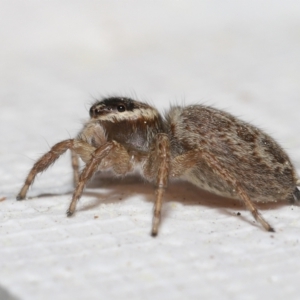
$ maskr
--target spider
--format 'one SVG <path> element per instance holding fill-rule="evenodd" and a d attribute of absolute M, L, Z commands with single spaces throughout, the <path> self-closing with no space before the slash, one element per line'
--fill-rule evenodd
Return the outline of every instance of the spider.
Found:
<path fill-rule="evenodd" d="M 17 196 L 17 200 L 24 199 L 37 174 L 45 170 L 59 158 L 66 150 L 70 150 L 72 155 L 72 164 L 74 171 L 74 180 L 76 185 L 68 211 L 66 216 L 72 216 L 86 184 L 96 172 L 110 169 L 115 175 L 124 176 L 129 173 L 139 170 L 142 177 L 156 185 L 155 199 L 151 235 L 156 236 L 158 231 L 164 194 L 170 178 L 178 178 L 186 180 L 194 184 L 200 188 L 225 197 L 240 199 L 258 222 L 268 231 L 274 231 L 273 227 L 265 220 L 256 207 L 254 202 L 272 202 L 285 200 L 292 201 L 300 201 L 300 193 L 297 187 L 299 183 L 295 170 L 288 156 L 278 144 L 268 135 L 256 127 L 238 119 L 227 112 L 203 105 L 173 106 L 163 117 L 153 106 L 125 97 L 109 97 L 96 102 L 89 110 L 90 118 L 76 138 L 65 140 L 56 144 L 35 163 L 28 175 L 22 188 Z M 80 174 L 78 165 L 79 156 L 86 165 Z"/>

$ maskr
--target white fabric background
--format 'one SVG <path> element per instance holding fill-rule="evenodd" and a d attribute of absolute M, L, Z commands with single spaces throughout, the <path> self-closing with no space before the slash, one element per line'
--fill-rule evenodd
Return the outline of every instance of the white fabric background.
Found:
<path fill-rule="evenodd" d="M 0 87 L 0 198 L 6 197 L 0 204 L 0 284 L 2 289 L 18 299 L 293 299 L 299 299 L 300 253 L 300 208 L 283 204 L 260 206 L 261 212 L 277 231 L 273 234 L 264 232 L 253 220 L 252 216 L 237 202 L 205 193 L 186 183 L 171 184 L 166 196 L 159 236 L 155 238 L 150 237 L 153 200 L 153 187 L 134 178 L 122 181 L 97 178 L 90 184 L 79 204 L 74 218 L 66 218 L 65 213 L 72 193 L 71 171 L 69 155 L 65 155 L 50 169 L 38 178 L 28 194 L 32 199 L 20 202 L 15 201 L 15 197 L 34 161 L 53 144 L 76 134 L 88 116 L 89 105 L 98 97 L 110 95 L 124 95 L 150 102 L 162 111 L 172 103 L 206 103 L 228 111 L 259 126 L 275 137 L 288 152 L 300 174 L 299 108 L 300 103 L 300 1 L 254 1 L 22 1 L 0 1 Z"/>

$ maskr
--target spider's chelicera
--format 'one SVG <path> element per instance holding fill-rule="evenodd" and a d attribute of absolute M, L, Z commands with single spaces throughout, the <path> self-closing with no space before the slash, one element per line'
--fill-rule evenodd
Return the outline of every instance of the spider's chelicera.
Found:
<path fill-rule="evenodd" d="M 300 200 L 300 193 L 297 187 L 299 183 L 295 170 L 288 156 L 283 150 L 271 137 L 255 127 L 234 117 L 226 112 L 202 105 L 192 105 L 184 107 L 174 106 L 162 117 L 156 109 L 147 104 L 123 97 L 110 97 L 97 102 L 89 109 L 90 118 L 76 138 L 65 140 L 56 144 L 34 164 L 17 198 L 21 200 L 25 198 L 28 189 L 37 174 L 43 171 L 52 164 L 67 150 L 71 150 L 74 173 L 75 188 L 70 206 L 67 212 L 68 217 L 74 214 L 78 201 L 88 180 L 98 171 L 110 169 L 117 175 L 123 176 L 138 169 L 146 180 L 154 183 L 156 187 L 152 233 L 154 237 L 158 232 L 163 196 L 170 178 L 179 178 L 189 181 L 201 188 L 222 196 L 240 199 L 258 222 L 268 231 L 275 231 L 258 211 L 253 202 L 272 202 L 285 200 L 289 201 Z M 85 167 L 79 176 L 78 163 L 78 156 L 85 162 Z"/>

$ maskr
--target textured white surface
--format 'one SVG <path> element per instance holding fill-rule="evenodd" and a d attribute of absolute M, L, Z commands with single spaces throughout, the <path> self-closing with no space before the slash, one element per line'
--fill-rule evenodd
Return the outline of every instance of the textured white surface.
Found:
<path fill-rule="evenodd" d="M 134 178 L 121 181 L 96 178 L 85 192 L 74 218 L 66 218 L 65 212 L 70 200 L 72 189 L 69 156 L 65 155 L 50 169 L 37 179 L 29 194 L 33 199 L 20 202 L 14 200 L 32 163 L 53 144 L 76 134 L 88 114 L 89 106 L 98 96 L 112 94 L 132 96 L 149 101 L 161 110 L 176 102 L 212 104 L 235 114 L 263 128 L 280 142 L 290 155 L 300 173 L 299 109 L 300 103 L 300 1 L 147 1 L 14 1 L 0 2 L 1 67 L 0 72 L 0 173 L 1 179 L 0 198 L 6 197 L 0 204 L 0 286 L 19 299 L 264 299 L 299 299 L 300 253 L 300 208 L 286 205 L 265 205 L 260 207 L 264 216 L 278 231 L 274 234 L 264 232 L 238 202 L 221 198 L 205 193 L 186 183 L 171 184 L 167 194 L 159 236 L 154 239 L 149 236 L 152 215 L 153 187 Z"/>

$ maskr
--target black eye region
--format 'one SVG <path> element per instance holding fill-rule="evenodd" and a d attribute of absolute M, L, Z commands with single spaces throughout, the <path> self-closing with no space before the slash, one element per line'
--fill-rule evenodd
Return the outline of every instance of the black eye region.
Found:
<path fill-rule="evenodd" d="M 124 112 L 128 110 L 128 105 L 122 101 L 119 101 L 123 99 L 115 99 L 111 98 L 113 99 L 107 99 L 94 104 L 90 109 L 89 113 L 91 118 L 96 118 L 100 116 L 103 116 L 107 114 L 115 113 L 119 112 L 120 113 Z"/>
<path fill-rule="evenodd" d="M 120 112 L 124 112 L 126 109 L 125 105 L 121 104 L 117 106 L 117 110 Z"/>

